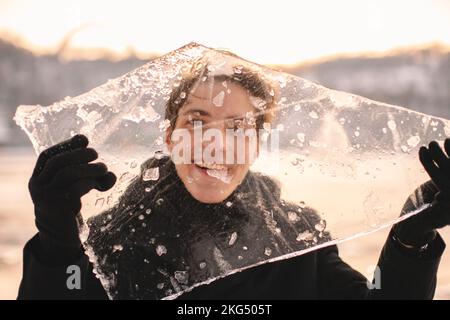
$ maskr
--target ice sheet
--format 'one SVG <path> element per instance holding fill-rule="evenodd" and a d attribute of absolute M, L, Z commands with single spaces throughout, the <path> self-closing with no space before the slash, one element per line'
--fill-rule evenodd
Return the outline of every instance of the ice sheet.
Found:
<path fill-rule="evenodd" d="M 93 191 L 83 198 L 82 214 L 86 222 L 81 234 L 88 255 L 110 298 L 156 299 L 173 298 L 193 288 L 257 265 L 296 256 L 391 225 L 397 221 L 406 199 L 427 177 L 418 160 L 417 151 L 421 145 L 450 136 L 450 121 L 322 87 L 306 80 L 249 62 L 231 54 L 192 43 L 150 62 L 139 68 L 77 97 L 69 97 L 50 106 L 19 106 L 14 120 L 28 135 L 37 153 L 78 133 L 84 133 L 101 158 L 119 178 L 113 189 L 104 193 Z M 247 128 L 260 128 L 254 161 L 247 161 L 251 169 L 234 189 L 233 184 L 243 171 L 232 165 L 223 167 L 216 161 L 202 161 L 208 177 L 191 176 L 175 165 L 166 134 L 180 124 L 179 119 L 166 118 L 166 108 L 169 103 L 185 108 L 190 98 L 190 105 L 210 105 L 210 121 L 202 115 L 205 128 L 232 128 L 238 132 Z M 242 110 L 248 101 L 255 109 L 237 116 L 230 111 Z M 420 211 L 424 203 L 417 203 L 403 218 Z M 253 81 L 255 76 L 264 85 L 259 90 Z M 202 199 L 220 199 L 219 203 L 205 203 Z M 229 187 L 235 190 L 227 196 Z M 200 101 L 193 96 L 200 93 Z"/>

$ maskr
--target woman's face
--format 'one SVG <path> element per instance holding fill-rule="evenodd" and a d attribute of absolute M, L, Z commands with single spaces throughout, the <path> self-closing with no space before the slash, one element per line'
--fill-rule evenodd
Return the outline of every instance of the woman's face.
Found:
<path fill-rule="evenodd" d="M 166 137 L 166 142 L 174 160 L 175 149 L 179 149 L 181 144 L 184 161 L 174 161 L 177 173 L 187 189 L 194 198 L 203 203 L 217 203 L 223 201 L 235 190 L 245 177 L 257 153 L 257 138 L 255 126 L 251 116 L 255 109 L 246 90 L 238 84 L 229 81 L 221 82 L 199 82 L 189 94 L 185 103 L 179 110 L 175 128 L 171 128 Z M 189 132 L 190 141 L 174 138 L 177 131 Z M 252 138 L 244 134 L 245 130 L 256 134 Z M 203 141 L 198 141 L 198 132 L 203 137 Z M 215 136 L 205 139 L 205 138 L 214 131 Z M 226 137 L 231 133 L 235 134 L 233 138 Z M 185 155 L 183 150 L 188 150 L 190 155 Z"/>

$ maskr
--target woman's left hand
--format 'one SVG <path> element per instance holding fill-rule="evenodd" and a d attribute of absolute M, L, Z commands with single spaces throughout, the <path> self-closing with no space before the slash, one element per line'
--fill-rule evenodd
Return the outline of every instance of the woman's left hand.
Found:
<path fill-rule="evenodd" d="M 432 141 L 427 147 L 422 146 L 419 151 L 419 158 L 422 164 L 438 191 L 436 193 L 429 207 L 414 216 L 399 223 L 394 226 L 394 231 L 399 240 L 404 244 L 416 247 L 425 245 L 435 238 L 437 229 L 450 225 L 450 138 L 447 138 L 444 143 L 444 151 L 436 141 Z"/>

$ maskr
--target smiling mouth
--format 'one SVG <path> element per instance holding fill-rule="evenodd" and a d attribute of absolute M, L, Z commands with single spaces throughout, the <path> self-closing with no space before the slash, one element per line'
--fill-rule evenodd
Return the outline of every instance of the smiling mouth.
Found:
<path fill-rule="evenodd" d="M 200 163 L 195 163 L 195 165 L 201 169 L 208 170 L 226 171 L 228 171 L 228 169 L 226 166 L 214 163 L 208 163 L 202 162 Z"/>

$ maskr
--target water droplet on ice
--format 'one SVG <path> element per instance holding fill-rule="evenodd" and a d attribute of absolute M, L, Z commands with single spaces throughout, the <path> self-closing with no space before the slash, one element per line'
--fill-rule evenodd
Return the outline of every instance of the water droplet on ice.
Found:
<path fill-rule="evenodd" d="M 315 229 L 320 232 L 324 231 L 326 227 L 326 222 L 325 220 L 321 220 L 315 225 Z"/>
<path fill-rule="evenodd" d="M 161 256 L 167 253 L 167 250 L 165 246 L 163 245 L 158 245 L 156 248 L 156 252 L 158 256 Z"/>
<path fill-rule="evenodd" d="M 146 170 L 145 171 L 142 177 L 143 181 L 155 181 L 159 179 L 159 167 L 154 167 L 156 168 L 150 168 Z"/>
<path fill-rule="evenodd" d="M 235 243 L 237 239 L 237 232 L 233 232 L 230 237 L 228 245 L 231 246 L 233 246 Z"/>

